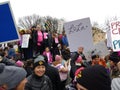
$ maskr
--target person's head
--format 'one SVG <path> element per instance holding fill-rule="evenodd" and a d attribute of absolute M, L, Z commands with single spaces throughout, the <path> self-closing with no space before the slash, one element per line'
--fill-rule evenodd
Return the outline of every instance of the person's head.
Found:
<path fill-rule="evenodd" d="M 36 26 L 32 26 L 31 28 L 32 32 L 34 30 L 36 30 Z"/>
<path fill-rule="evenodd" d="M 20 32 L 20 36 L 21 35 L 25 34 L 25 30 L 20 30 L 19 34 Z"/>
<path fill-rule="evenodd" d="M 33 69 L 34 67 L 34 74 L 40 77 L 44 75 L 46 70 L 46 63 L 44 59 L 44 56 L 40 55 L 34 60 Z"/>
<path fill-rule="evenodd" d="M 99 65 L 96 65 L 88 67 L 83 70 L 81 70 L 78 74 L 76 78 L 77 84 L 76 86 L 78 90 L 111 90 L 111 80 L 109 75 L 106 69 L 107 68 L 102 67 L 104 66 Z"/>
<path fill-rule="evenodd" d="M 59 50 L 62 49 L 62 48 L 61 44 L 58 44 L 57 46 Z"/>
<path fill-rule="evenodd" d="M 85 48 L 81 46 L 79 47 L 78 48 L 78 53 L 82 53 L 84 49 Z"/>
<path fill-rule="evenodd" d="M 109 57 L 111 67 L 112 66 L 116 66 L 116 64 L 120 61 L 120 57 L 119 57 L 117 52 L 112 52 Z"/>
<path fill-rule="evenodd" d="M 120 60 L 117 64 L 118 69 L 120 72 Z"/>
<path fill-rule="evenodd" d="M 32 59 L 28 59 L 25 63 L 25 67 L 29 67 L 33 68 L 33 60 Z"/>
<path fill-rule="evenodd" d="M 4 90 L 24 90 L 25 83 L 27 82 L 26 78 L 26 74 L 27 74 L 25 70 L 22 68 L 14 66 L 6 66 L 5 64 L 1 63 L 0 64 L 0 87 Z"/>
<path fill-rule="evenodd" d="M 31 30 L 26 30 L 26 34 L 31 34 L 32 33 Z"/>
<path fill-rule="evenodd" d="M 41 25 L 37 25 L 36 28 L 36 30 L 41 30 Z"/>
<path fill-rule="evenodd" d="M 6 52 L 3 50 L 0 51 L 0 56 L 3 57 L 5 56 Z"/>
<path fill-rule="evenodd" d="M 50 50 L 49 47 L 46 47 L 45 50 L 47 52 L 51 51 Z"/>
<path fill-rule="evenodd" d="M 62 57 L 60 55 L 56 55 L 55 57 L 55 61 L 59 63 L 63 62 L 62 61 Z"/>
<path fill-rule="evenodd" d="M 9 49 L 10 48 L 13 48 L 13 45 L 12 44 L 8 44 Z"/>
<path fill-rule="evenodd" d="M 21 61 L 19 59 L 16 63 L 17 66 L 19 67 L 23 67 L 24 65 L 25 64 Z"/>
<path fill-rule="evenodd" d="M 98 64 L 100 60 L 100 56 L 96 54 L 94 55 L 92 55 L 91 59 L 92 57 L 92 63 L 97 64 Z"/>

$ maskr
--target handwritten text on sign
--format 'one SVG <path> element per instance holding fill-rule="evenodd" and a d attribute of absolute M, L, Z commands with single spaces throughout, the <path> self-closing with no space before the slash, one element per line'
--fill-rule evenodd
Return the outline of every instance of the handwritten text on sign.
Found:
<path fill-rule="evenodd" d="M 69 34 L 76 32 L 82 31 L 87 29 L 86 28 L 89 26 L 82 24 L 84 23 L 80 23 L 76 25 L 72 24 L 69 28 Z"/>
<path fill-rule="evenodd" d="M 112 43 L 113 51 L 120 51 L 120 21 L 113 21 L 115 22 L 111 22 L 110 25 L 111 33 Z"/>

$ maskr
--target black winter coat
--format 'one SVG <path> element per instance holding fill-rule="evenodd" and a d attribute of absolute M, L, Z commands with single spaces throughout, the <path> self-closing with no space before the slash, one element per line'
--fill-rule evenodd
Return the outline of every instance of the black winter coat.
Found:
<path fill-rule="evenodd" d="M 51 81 L 48 76 L 45 75 L 41 77 L 39 77 L 34 74 L 33 74 L 29 76 L 28 76 L 27 80 L 29 81 L 26 83 L 25 90 L 54 90 L 52 89 L 52 85 Z"/>

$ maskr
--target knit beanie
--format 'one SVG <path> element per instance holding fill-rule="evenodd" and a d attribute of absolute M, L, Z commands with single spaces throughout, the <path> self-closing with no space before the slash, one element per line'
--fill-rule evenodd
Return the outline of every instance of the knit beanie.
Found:
<path fill-rule="evenodd" d="M 18 60 L 16 63 L 17 66 L 19 67 L 23 67 L 24 63 L 22 61 Z"/>
<path fill-rule="evenodd" d="M 42 65 L 46 66 L 46 63 L 44 59 L 45 59 L 44 56 L 40 55 L 38 57 L 34 59 L 34 61 L 33 68 L 38 67 L 36 66 Z"/>
<path fill-rule="evenodd" d="M 77 76 L 79 77 L 76 77 L 77 83 L 78 83 L 83 86 L 89 90 L 111 90 L 111 80 L 109 74 L 108 75 L 107 71 L 103 66 L 99 65 L 96 65 L 88 67 L 81 71 L 80 71 L 78 75 Z"/>
<path fill-rule="evenodd" d="M 56 61 L 58 61 L 62 59 L 60 55 L 56 55 L 55 58 Z"/>
<path fill-rule="evenodd" d="M 0 64 L 0 86 L 4 84 L 6 84 L 8 86 L 8 90 L 15 88 L 26 76 L 27 73 L 26 72 L 23 68 L 18 67 L 14 66 L 6 66 L 5 64 L 1 63 Z"/>
<path fill-rule="evenodd" d="M 114 52 L 110 54 L 109 59 L 110 60 L 114 62 L 114 63 L 118 63 L 120 60 L 120 55 L 119 57 L 118 52 Z"/>

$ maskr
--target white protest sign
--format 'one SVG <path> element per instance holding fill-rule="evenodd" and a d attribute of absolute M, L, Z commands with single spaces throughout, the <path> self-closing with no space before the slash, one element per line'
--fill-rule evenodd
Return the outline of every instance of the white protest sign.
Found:
<path fill-rule="evenodd" d="M 112 43 L 111 36 L 111 31 L 109 30 L 106 32 L 107 36 L 107 47 L 112 47 Z"/>
<path fill-rule="evenodd" d="M 94 49 L 98 51 L 98 54 L 102 57 L 103 57 L 109 54 L 109 52 L 106 45 L 104 41 L 100 41 L 102 42 L 97 43 L 94 45 Z"/>
<path fill-rule="evenodd" d="M 68 39 L 70 51 L 73 52 L 77 50 L 79 48 L 77 47 L 83 46 L 84 48 L 84 50 L 88 50 L 92 48 L 93 46 L 92 30 L 91 23 L 90 24 L 90 19 L 88 18 L 83 18 L 85 19 L 81 19 L 65 23 L 64 26 L 66 34 Z"/>
<path fill-rule="evenodd" d="M 26 34 L 22 35 L 22 48 L 28 48 L 30 35 L 29 34 Z"/>
<path fill-rule="evenodd" d="M 112 47 L 113 51 L 120 51 L 120 21 L 114 21 L 110 22 L 110 29 L 111 33 Z"/>
<path fill-rule="evenodd" d="M 97 43 L 92 47 L 94 48 L 92 48 L 88 51 L 86 51 L 84 52 L 87 59 L 88 60 L 92 60 L 91 57 L 92 55 L 96 55 L 96 54 L 103 58 L 104 57 L 109 54 L 109 52 L 107 48 L 107 46 L 105 42 L 106 41 L 102 41 L 98 43 Z"/>

